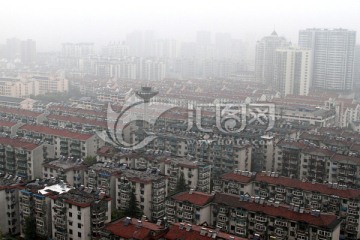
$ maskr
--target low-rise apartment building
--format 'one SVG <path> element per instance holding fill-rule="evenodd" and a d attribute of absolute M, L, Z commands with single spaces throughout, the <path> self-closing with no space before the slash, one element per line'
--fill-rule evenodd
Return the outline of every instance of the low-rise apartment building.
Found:
<path fill-rule="evenodd" d="M 190 224 L 196 224 L 198 225 L 206 223 L 209 224 L 211 219 L 210 208 L 210 204 L 213 199 L 214 195 L 196 191 L 191 190 L 189 191 L 176 194 L 167 198 L 166 203 L 166 214 L 168 221 L 174 223 L 178 222 L 182 222 Z"/>
<path fill-rule="evenodd" d="M 104 141 L 99 138 L 96 134 L 91 134 L 68 130 L 63 128 L 53 128 L 42 125 L 23 125 L 17 130 L 17 135 L 21 137 L 26 137 L 32 139 L 36 139 L 50 144 L 55 146 L 55 157 L 58 158 L 61 156 L 72 157 L 78 159 L 84 158 L 88 156 L 95 156 L 98 149 L 104 145 Z"/>
<path fill-rule="evenodd" d="M 165 208 L 166 186 L 166 176 L 160 175 L 158 170 L 154 169 L 150 169 L 146 172 L 142 171 L 130 170 L 128 169 L 121 172 L 116 179 L 116 208 L 119 210 L 125 209 L 128 204 L 130 197 L 130 192 L 134 192 L 135 196 L 144 215 L 148 217 L 152 221 L 156 221 L 163 218 L 165 215 Z"/>
<path fill-rule="evenodd" d="M 62 194 L 51 197 L 52 221 L 52 238 L 58 240 L 64 240 L 69 239 L 88 240 L 98 236 L 100 231 L 105 225 L 107 223 L 111 221 L 111 199 L 105 195 L 105 193 L 87 188 L 88 189 L 83 189 L 72 189 Z"/>
<path fill-rule="evenodd" d="M 49 157 L 54 157 L 54 151 L 52 147 L 45 144 L 41 144 L 31 141 L 23 139 L 17 138 L 0 137 L 0 174 L 10 174 L 14 176 L 19 176 L 24 179 L 33 179 L 42 177 L 42 166 L 43 161 Z"/>

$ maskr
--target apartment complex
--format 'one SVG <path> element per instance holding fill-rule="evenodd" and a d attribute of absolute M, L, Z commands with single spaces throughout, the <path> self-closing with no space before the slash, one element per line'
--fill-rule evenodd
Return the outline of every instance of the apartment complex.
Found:
<path fill-rule="evenodd" d="M 166 215 L 169 222 L 182 222 L 191 224 L 195 224 L 199 225 L 205 223 L 210 223 L 210 216 L 211 218 L 210 204 L 214 196 L 206 193 L 191 190 L 188 192 L 184 192 L 176 194 L 167 198 L 166 203 Z"/>
<path fill-rule="evenodd" d="M 95 134 L 84 133 L 80 131 L 72 131 L 62 128 L 56 127 L 58 128 L 49 127 L 42 125 L 29 125 L 27 124 L 20 127 L 17 132 L 17 136 L 25 137 L 42 141 L 55 146 L 55 157 L 59 158 L 61 156 L 72 157 L 78 159 L 84 158 L 88 156 L 95 156 L 97 149 L 104 145 L 104 141 L 102 140 Z"/>
<path fill-rule="evenodd" d="M 178 158 L 170 158 L 165 161 L 165 173 L 168 177 L 168 194 L 171 194 L 175 190 L 180 177 L 182 175 L 186 184 L 192 188 L 202 192 L 210 192 L 211 172 L 211 166 L 205 163 L 196 161 L 190 161 L 186 159 Z"/>
<path fill-rule="evenodd" d="M 10 174 L 13 176 L 18 176 L 24 179 L 33 179 L 42 177 L 41 166 L 44 160 L 50 157 L 50 158 L 54 156 L 54 151 L 51 147 L 44 144 L 35 143 L 31 141 L 27 141 L 23 139 L 10 138 L 4 137 L 0 137 L 0 174 L 4 175 L 6 174 Z"/>
<path fill-rule="evenodd" d="M 243 237 L 262 239 L 289 239 L 293 240 L 298 239 L 339 239 L 340 235 L 340 230 L 341 220 L 334 215 L 311 212 L 306 212 L 302 209 L 290 206 L 290 207 L 281 206 L 276 203 L 272 203 L 262 198 L 248 197 L 243 195 L 239 196 L 222 193 L 217 193 L 214 198 L 212 206 L 211 224 L 218 227 L 223 230 L 236 235 Z"/>
<path fill-rule="evenodd" d="M 308 95 L 310 89 L 312 78 L 312 63 L 311 50 L 302 48 L 289 47 L 287 48 L 280 48 L 275 51 L 274 70 L 274 80 L 273 80 L 277 90 L 284 96 L 291 94 L 302 95 Z"/>
<path fill-rule="evenodd" d="M 150 171 L 145 172 L 133 170 L 126 170 L 121 173 L 116 180 L 116 208 L 120 210 L 125 209 L 128 204 L 130 197 L 130 192 L 134 192 L 136 198 L 139 203 L 140 207 L 144 214 L 146 216 L 152 221 L 156 221 L 163 218 L 165 215 L 165 208 L 166 186 L 166 177 L 159 175 L 159 171 L 155 170 L 153 173 L 151 169 L 149 169 Z"/>
<path fill-rule="evenodd" d="M 104 227 L 106 223 L 110 222 L 111 218 L 111 199 L 102 192 L 95 192 L 91 189 L 84 189 L 72 189 L 60 195 L 50 197 L 51 201 L 52 229 L 52 238 L 60 240 L 61 239 L 91 239 L 94 237 L 99 236 L 100 229 Z"/>
<path fill-rule="evenodd" d="M 37 236 L 45 238 L 52 235 L 52 229 L 51 200 L 48 196 L 53 196 L 59 194 L 67 192 L 71 189 L 62 181 L 52 178 L 53 179 L 38 180 L 34 181 L 25 185 L 22 190 L 19 191 L 19 201 L 20 225 L 20 236 L 25 237 L 26 224 L 27 218 L 34 217 L 36 224 L 36 232 Z"/>
<path fill-rule="evenodd" d="M 313 82 L 312 86 L 316 88 L 335 90 L 351 90 L 353 87 L 353 74 L 354 68 L 353 68 L 355 52 L 356 32 L 354 31 L 343 29 L 307 29 L 299 31 L 299 38 L 298 42 L 299 46 L 311 49 L 313 54 Z"/>
<path fill-rule="evenodd" d="M 23 187 L 24 184 L 21 178 L 13 175 L 6 174 L 1 176 L 0 181 L 0 199 L 1 203 L 0 208 L 0 227 L 2 234 L 6 234 L 15 235 L 20 232 L 20 218 L 19 203 L 18 205 L 19 199 L 19 192 Z"/>
<path fill-rule="evenodd" d="M 36 76 L 38 75 L 33 76 L 29 75 L 30 76 L 22 76 L 17 78 L 11 77 L 4 77 L 0 78 L 1 87 L 0 88 L 0 95 L 22 98 L 23 97 L 28 97 L 31 95 L 37 95 L 49 93 L 63 92 L 67 92 L 69 89 L 69 84 L 68 80 L 60 75 L 48 75 Z"/>
<path fill-rule="evenodd" d="M 258 41 L 256 45 L 255 64 L 255 76 L 256 80 L 268 84 L 273 84 L 274 78 L 274 65 L 276 57 L 276 49 L 290 45 L 289 44 L 284 37 L 279 37 L 277 33 L 274 30 L 271 35 L 265 37 Z"/>
<path fill-rule="evenodd" d="M 44 162 L 42 165 L 42 171 L 43 175 L 42 178 L 47 179 L 55 178 L 60 179 L 64 181 L 70 185 L 74 187 L 79 187 L 84 184 L 84 177 L 87 166 L 83 165 L 83 160 L 70 157 L 61 156 L 59 159 Z"/>

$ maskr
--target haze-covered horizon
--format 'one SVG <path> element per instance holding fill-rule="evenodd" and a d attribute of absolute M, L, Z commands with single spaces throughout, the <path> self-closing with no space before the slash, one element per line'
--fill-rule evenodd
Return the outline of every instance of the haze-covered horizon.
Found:
<path fill-rule="evenodd" d="M 182 1 L 178 3 L 171 1 L 160 0 L 152 1 L 110 1 L 106 0 L 101 2 L 77 1 L 66 0 L 57 2 L 40 0 L 30 1 L 3 1 L 0 10 L 0 44 L 5 43 L 7 38 L 34 39 L 37 43 L 37 51 L 60 51 L 62 42 L 94 42 L 97 48 L 110 42 L 125 40 L 126 35 L 134 31 L 149 30 L 154 31 L 159 38 L 172 39 L 183 41 L 195 41 L 197 31 L 208 31 L 213 33 L 222 32 L 230 33 L 233 38 L 238 38 L 252 45 L 264 36 L 268 35 L 275 29 L 279 35 L 296 44 L 299 30 L 307 28 L 343 28 L 358 31 L 360 19 L 358 12 L 360 5 L 360 1 L 307 1 L 297 2 L 279 0 L 246 2 L 229 0 L 223 1 Z"/>

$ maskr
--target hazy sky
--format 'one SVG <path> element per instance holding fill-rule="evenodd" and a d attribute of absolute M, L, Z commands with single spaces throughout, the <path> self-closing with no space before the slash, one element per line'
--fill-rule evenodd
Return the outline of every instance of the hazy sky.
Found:
<path fill-rule="evenodd" d="M 112 1 L 106 0 L 93 1 L 89 0 L 2 0 L 0 4 L 0 43 L 4 43 L 7 38 L 16 37 L 22 39 L 29 38 L 36 39 L 39 51 L 54 50 L 59 50 L 62 42 L 92 41 L 98 45 L 113 41 L 123 40 L 126 34 L 135 30 L 154 30 L 160 38 L 176 38 L 182 40 L 194 40 L 196 31 L 201 30 L 216 32 L 229 32 L 235 37 L 253 42 L 265 35 L 270 34 L 274 26 L 279 34 L 296 43 L 298 30 L 311 27 L 336 28 L 340 27 L 360 31 L 360 0 L 301 0 L 297 1 L 285 0 L 194 0 L 183 0 L 179 1 L 165 0 L 116 0 Z"/>

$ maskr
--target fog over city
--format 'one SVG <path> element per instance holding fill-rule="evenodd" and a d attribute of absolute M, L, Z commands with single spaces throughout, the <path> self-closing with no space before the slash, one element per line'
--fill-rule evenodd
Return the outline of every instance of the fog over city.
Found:
<path fill-rule="evenodd" d="M 163 0 L 53 0 L 6 0 L 0 2 L 0 240 L 260 240 L 360 240 L 360 1 L 333 0 L 185 0 L 181 1 Z"/>
<path fill-rule="evenodd" d="M 43 0 L 26 1 L 17 0 L 13 1 L 2 1 L 0 11 L 0 25 L 1 29 L 0 42 L 12 37 L 36 39 L 39 51 L 45 51 L 60 50 L 61 42 L 95 42 L 98 46 L 113 41 L 123 40 L 127 33 L 137 30 L 154 30 L 160 38 L 167 38 L 185 41 L 194 40 L 196 31 L 225 32 L 231 33 L 233 37 L 239 38 L 254 46 L 254 42 L 271 32 L 274 27 L 281 36 L 286 36 L 291 42 L 297 42 L 297 33 L 299 29 L 318 27 L 323 28 L 344 28 L 354 30 L 359 30 L 359 16 L 360 2 L 355 0 L 349 1 L 328 1 L 324 0 L 314 1 L 309 0 L 299 1 L 276 0 L 270 1 L 238 1 L 234 0 L 216 1 L 199 0 L 171 1 L 162 0 L 146 1 L 111 1 L 107 0 L 99 2 L 82 0 L 76 1 L 49 1 Z"/>

